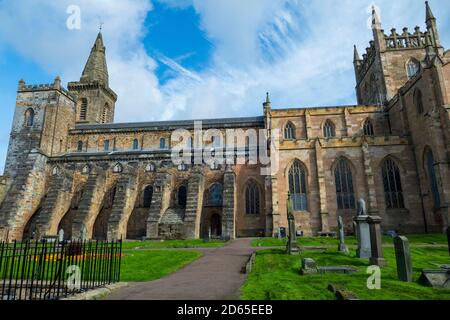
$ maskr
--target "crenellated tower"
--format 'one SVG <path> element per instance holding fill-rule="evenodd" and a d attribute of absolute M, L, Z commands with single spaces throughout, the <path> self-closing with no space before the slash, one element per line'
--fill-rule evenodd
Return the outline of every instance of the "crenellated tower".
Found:
<path fill-rule="evenodd" d="M 89 124 L 95 124 L 112 123 L 114 120 L 115 104 L 117 100 L 117 95 L 109 86 L 109 77 L 106 59 L 106 50 L 101 32 L 100 32 L 97 37 L 79 82 L 70 82 L 68 88 L 70 92 L 77 96 L 76 115 L 76 123 Z"/>
<path fill-rule="evenodd" d="M 420 70 L 422 62 L 428 57 L 432 55 L 442 55 L 444 51 L 440 41 L 436 20 L 427 1 L 426 4 L 426 22 L 427 30 L 423 31 L 417 25 L 412 33 L 408 28 L 404 27 L 400 35 L 395 28 L 391 29 L 390 34 L 386 35 L 384 31 L 378 14 L 374 7 L 372 11 L 372 22 L 373 38 L 361 59 L 356 46 L 354 50 L 354 66 L 356 78 L 356 89 L 358 104 L 365 105 L 369 105 L 374 104 L 381 105 L 385 103 L 395 96 L 399 89 L 403 86 Z"/>

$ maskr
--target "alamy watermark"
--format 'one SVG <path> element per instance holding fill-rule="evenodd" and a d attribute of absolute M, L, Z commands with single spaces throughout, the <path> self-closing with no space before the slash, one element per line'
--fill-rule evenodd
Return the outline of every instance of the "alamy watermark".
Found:
<path fill-rule="evenodd" d="M 381 268 L 378 266 L 373 265 L 368 267 L 366 273 L 370 275 L 367 280 L 367 288 L 370 290 L 381 290 Z"/>
<path fill-rule="evenodd" d="M 66 13 L 69 15 L 66 21 L 66 25 L 69 30 L 80 30 L 81 28 L 81 8 L 77 5 L 71 5 L 67 7 Z"/>

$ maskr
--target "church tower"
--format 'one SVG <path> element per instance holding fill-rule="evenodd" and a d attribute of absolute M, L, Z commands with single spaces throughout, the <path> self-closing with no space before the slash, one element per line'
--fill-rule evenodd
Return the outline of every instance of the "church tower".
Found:
<path fill-rule="evenodd" d="M 67 87 L 71 93 L 77 96 L 76 113 L 76 124 L 97 124 L 112 123 L 114 120 L 115 104 L 117 100 L 117 95 L 109 86 L 109 78 L 106 60 L 106 50 L 101 32 L 100 32 L 97 37 L 82 74 L 79 82 L 70 82 Z"/>
<path fill-rule="evenodd" d="M 381 105 L 392 99 L 397 93 L 399 89 L 415 76 L 420 69 L 425 58 L 430 55 L 430 51 L 437 55 L 444 53 L 440 41 L 436 21 L 428 2 L 426 2 L 426 22 L 427 30 L 422 32 L 420 27 L 417 25 L 412 33 L 406 26 L 400 35 L 394 27 L 388 36 L 383 29 L 380 18 L 374 7 L 372 11 L 372 23 L 373 39 L 361 58 L 355 46 L 354 53 L 354 66 L 356 78 L 356 89 L 358 104 L 365 105 Z"/>

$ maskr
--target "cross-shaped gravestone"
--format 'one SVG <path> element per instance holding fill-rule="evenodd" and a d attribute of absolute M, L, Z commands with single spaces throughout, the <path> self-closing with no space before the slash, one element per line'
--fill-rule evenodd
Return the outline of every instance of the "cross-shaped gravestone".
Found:
<path fill-rule="evenodd" d="M 288 239 L 287 250 L 288 254 L 293 255 L 299 254 L 300 249 L 299 248 L 297 241 L 295 222 L 295 218 L 292 212 L 292 205 L 290 193 L 288 195 L 288 217 L 289 235 Z"/>

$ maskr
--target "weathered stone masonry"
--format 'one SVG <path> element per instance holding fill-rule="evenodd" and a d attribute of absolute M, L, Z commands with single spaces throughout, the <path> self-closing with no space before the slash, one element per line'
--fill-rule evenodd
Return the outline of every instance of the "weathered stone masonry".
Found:
<path fill-rule="evenodd" d="M 189 158 L 182 164 L 172 163 L 171 150 L 180 141 L 172 141 L 172 132 L 178 128 L 194 133 L 194 121 L 113 123 L 117 96 L 110 87 L 103 36 L 99 33 L 79 81 L 69 83 L 67 91 L 57 76 L 52 84 L 28 85 L 23 80 L 19 81 L 16 105 L 4 175 L 0 177 L 0 239 L 22 239 L 54 236 L 63 228 L 67 239 L 84 237 L 99 239 L 174 239 L 223 238 L 276 235 L 282 227 L 287 227 L 287 192 L 293 196 L 296 229 L 306 235 L 327 234 L 337 229 L 337 217 L 342 215 L 346 231 L 351 232 L 356 199 L 366 199 L 369 214 L 383 217 L 382 229 L 406 232 L 442 231 L 450 224 L 450 51 L 445 51 L 440 42 L 436 20 L 427 3 L 426 12 L 426 31 L 404 29 L 400 35 L 395 29 L 387 36 L 375 11 L 373 15 L 373 39 L 362 58 L 355 47 L 354 60 L 358 106 L 274 109 L 267 94 L 262 117 L 202 120 L 203 130 L 216 129 L 224 138 L 220 145 L 210 137 L 204 139 L 204 149 L 190 151 L 198 154 L 213 149 L 217 151 L 231 142 L 226 130 L 242 130 L 238 138 L 245 140 L 252 130 L 266 129 L 268 133 L 282 133 L 270 147 L 261 139 L 256 147 L 269 148 L 277 162 L 271 163 L 272 175 L 266 176 L 260 174 L 265 165 L 249 163 L 239 164 L 193 163 Z M 250 152 L 243 144 L 233 155 L 248 156 Z"/>

